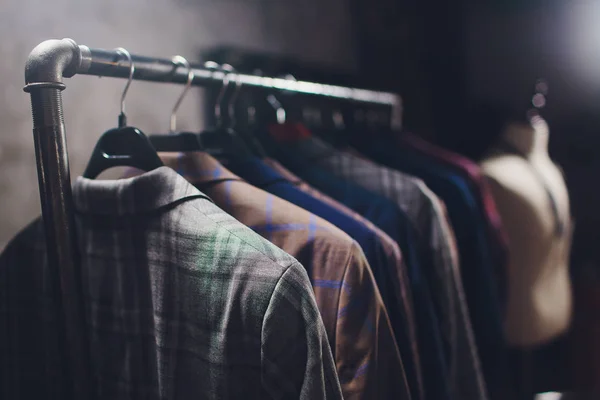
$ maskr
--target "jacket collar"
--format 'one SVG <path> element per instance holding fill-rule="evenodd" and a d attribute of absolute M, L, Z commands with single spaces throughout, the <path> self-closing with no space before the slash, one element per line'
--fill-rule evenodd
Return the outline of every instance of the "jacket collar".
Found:
<path fill-rule="evenodd" d="M 170 167 L 189 182 L 195 185 L 218 181 L 233 180 L 242 180 L 241 178 L 230 171 L 226 168 L 217 160 L 209 154 L 202 152 L 160 152 L 159 155 L 165 166 Z"/>
<path fill-rule="evenodd" d="M 95 180 L 78 177 L 73 187 L 73 194 L 75 207 L 78 212 L 90 214 L 111 215 L 125 215 L 145 213 L 159 209 L 188 199 L 199 198 L 210 199 L 170 168 L 164 166 L 137 176 L 116 180 Z"/>

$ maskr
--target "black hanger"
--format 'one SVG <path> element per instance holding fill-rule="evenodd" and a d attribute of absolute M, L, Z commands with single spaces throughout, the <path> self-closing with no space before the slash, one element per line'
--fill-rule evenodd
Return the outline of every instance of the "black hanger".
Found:
<path fill-rule="evenodd" d="M 129 79 L 126 85 L 121 98 L 121 110 L 118 127 L 105 132 L 98 141 L 92 153 L 91 158 L 84 172 L 83 176 L 90 179 L 94 179 L 102 172 L 110 168 L 118 166 L 129 166 L 148 171 L 161 167 L 163 164 L 149 140 L 139 129 L 127 126 L 124 110 L 124 100 L 134 75 L 135 69 L 131 56 L 127 50 L 120 48 L 116 50 L 127 57 L 130 63 L 130 70 Z"/>
<path fill-rule="evenodd" d="M 327 141 L 335 147 L 340 148 L 347 147 L 350 143 L 350 137 L 354 131 L 354 126 L 347 121 L 351 121 L 348 115 L 349 114 L 342 103 L 336 106 L 331 104 L 321 106 L 325 117 L 321 128 L 316 133 L 323 137 Z"/>
<path fill-rule="evenodd" d="M 197 133 L 187 132 L 176 132 L 176 125 L 177 111 L 193 82 L 195 75 L 188 61 L 184 57 L 176 56 L 172 58 L 175 65 L 181 65 L 188 68 L 188 75 L 186 84 L 183 91 L 180 95 L 173 108 L 171 113 L 169 134 L 154 134 L 149 136 L 149 140 L 157 151 L 166 152 L 185 152 L 202 151 Z"/>
<path fill-rule="evenodd" d="M 194 78 L 193 70 L 190 68 L 186 87 L 180 96 L 171 114 L 170 134 L 160 134 L 150 135 L 150 141 L 158 151 L 184 152 L 195 151 L 202 151 L 207 153 L 218 159 L 237 160 L 253 156 L 254 154 L 245 141 L 233 129 L 225 127 L 222 119 L 221 110 L 221 103 L 225 93 L 229 85 L 229 78 L 230 71 L 226 74 L 223 81 L 223 85 L 217 99 L 215 107 L 215 116 L 218 122 L 216 128 L 206 130 L 199 134 L 188 132 L 176 132 L 176 112 L 181 102 L 185 96 Z M 211 61 L 204 64 L 208 68 L 216 69 L 219 65 Z M 182 58 L 178 61 L 189 68 L 189 63 Z M 227 108 L 231 112 L 234 108 Z M 235 119 L 231 117 L 232 124 Z M 238 91 L 240 85 L 238 81 Z"/>
<path fill-rule="evenodd" d="M 251 133 L 247 136 L 251 137 L 258 147 L 262 158 L 268 157 L 268 154 L 274 154 L 273 158 L 277 158 L 278 151 L 277 144 L 269 134 L 269 127 L 273 125 L 279 125 L 289 123 L 290 112 L 279 100 L 272 92 L 265 96 L 260 93 L 255 104 L 255 116 L 253 124 L 251 124 Z M 294 121 L 303 121 L 303 113 L 298 106 L 292 112 L 297 109 L 297 115 L 292 115 Z"/>
<path fill-rule="evenodd" d="M 213 128 L 202 131 L 198 136 L 199 143 L 203 150 L 218 159 L 228 161 L 237 161 L 261 155 L 256 153 L 260 150 L 258 147 L 249 145 L 247 141 L 232 128 L 235 121 L 233 102 L 237 96 L 241 87 L 241 83 L 239 79 L 236 80 L 236 88 L 234 93 L 228 103 L 228 116 L 230 120 L 227 126 L 224 122 L 221 104 L 230 84 L 230 75 L 233 74 L 233 67 L 227 64 L 225 64 L 220 67 L 226 73 L 223 79 L 223 85 L 219 93 L 215 102 L 215 115 L 217 122 L 217 126 Z M 219 65 L 212 62 L 208 62 L 204 64 L 208 68 L 214 68 Z"/>
<path fill-rule="evenodd" d="M 90 160 L 83 174 L 84 178 L 94 179 L 102 172 L 110 168 L 118 166 L 131 166 L 145 171 L 149 171 L 164 166 L 151 143 L 148 139 L 139 129 L 132 127 L 122 127 L 109 130 L 104 133 L 97 143 L 94 149 Z"/>
<path fill-rule="evenodd" d="M 395 136 L 398 132 L 392 128 L 392 116 L 393 110 L 387 106 L 376 107 L 372 105 L 365 107 L 358 105 L 352 105 L 352 108 L 348 108 L 345 113 L 344 119 L 346 123 L 343 145 L 353 148 L 360 153 L 362 148 L 368 147 L 375 140 L 393 147 L 395 146 Z"/>

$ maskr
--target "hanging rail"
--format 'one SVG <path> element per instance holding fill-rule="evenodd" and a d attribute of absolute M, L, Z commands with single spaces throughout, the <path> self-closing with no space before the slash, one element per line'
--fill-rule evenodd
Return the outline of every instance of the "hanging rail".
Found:
<path fill-rule="evenodd" d="M 261 88 L 269 90 L 281 90 L 325 97 L 377 104 L 388 105 L 396 109 L 396 114 L 400 111 L 401 101 L 399 96 L 392 93 L 353 88 L 279 78 L 263 77 L 236 73 L 235 78 L 244 88 L 248 87 Z M 80 61 L 75 73 L 80 74 L 128 78 L 129 74 L 129 66 L 122 62 L 122 58 L 116 50 L 91 49 L 86 46 L 80 45 Z M 169 59 L 161 59 L 132 55 L 132 60 L 135 66 L 134 79 L 159 82 L 165 82 L 186 84 L 189 70 L 185 68 L 179 68 Z M 203 86 L 214 84 L 221 85 L 227 74 L 231 73 L 206 68 L 203 66 L 191 64 L 194 75 L 192 85 Z"/>
<path fill-rule="evenodd" d="M 89 348 L 87 340 L 83 296 L 81 290 L 81 274 L 74 218 L 73 205 L 61 93 L 66 87 L 62 81 L 62 77 L 71 77 L 78 74 L 125 78 L 129 78 L 130 66 L 120 62 L 121 56 L 117 50 L 92 49 L 83 45 L 78 45 L 71 39 L 42 41 L 31 53 L 25 67 L 26 92 L 30 94 L 32 106 L 34 137 L 39 186 L 50 268 L 57 278 L 62 301 L 60 318 L 65 329 L 62 339 L 67 376 L 71 378 L 74 399 L 91 399 L 94 392 L 90 373 Z M 392 110 L 392 126 L 400 126 L 402 107 L 401 99 L 397 94 L 316 83 L 241 74 L 236 74 L 236 80 L 246 87 L 262 88 L 268 90 L 280 90 L 373 104 L 389 105 Z M 132 55 L 135 70 L 134 79 L 140 80 L 186 84 L 189 69 L 177 67 L 171 60 Z M 192 84 L 197 86 L 222 85 L 226 72 L 208 69 L 198 65 L 192 65 L 194 76 Z"/>

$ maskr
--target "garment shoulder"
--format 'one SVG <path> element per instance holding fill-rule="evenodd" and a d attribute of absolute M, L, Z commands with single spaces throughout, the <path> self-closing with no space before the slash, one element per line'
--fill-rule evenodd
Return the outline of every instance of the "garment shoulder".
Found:
<path fill-rule="evenodd" d="M 347 257 L 345 264 L 338 267 L 343 271 L 342 285 L 349 297 L 363 296 L 363 301 L 369 302 L 370 301 L 383 303 L 379 294 L 373 273 L 364 253 L 360 245 L 353 240 L 348 250 Z M 341 307 L 342 304 L 337 305 Z"/>
<path fill-rule="evenodd" d="M 9 241 L 5 248 L 3 252 L 15 249 L 17 247 L 27 246 L 30 247 L 35 247 L 36 242 L 37 243 L 44 233 L 43 230 L 43 224 L 42 219 L 38 217 L 23 228 Z"/>
<path fill-rule="evenodd" d="M 410 214 L 417 229 L 421 235 L 431 236 L 431 233 L 426 233 L 434 226 L 449 224 L 447 217 L 446 207 L 442 199 L 437 196 L 421 179 L 415 179 L 413 182 L 414 199 L 410 209 Z"/>
<path fill-rule="evenodd" d="M 306 271 L 299 263 L 292 263 L 281 276 L 274 289 L 263 321 L 261 355 L 263 385 L 272 398 L 293 398 L 305 400 L 316 399 L 342 399 L 342 393 L 333 357 L 323 322 L 319 313 Z"/>
<path fill-rule="evenodd" d="M 47 257 L 44 232 L 44 226 L 42 220 L 38 218 L 23 229 L 11 240 L 0 255 L 0 292 L 5 295 L 0 297 L 0 309 L 7 307 L 10 312 L 17 310 L 27 310 L 31 312 L 29 321 L 34 325 L 39 321 L 38 306 L 41 298 L 51 301 L 55 288 L 49 283 L 54 281 L 46 261 Z"/>
<path fill-rule="evenodd" d="M 410 215 L 416 216 L 416 220 L 421 222 L 417 225 L 421 225 L 425 216 L 430 214 L 435 207 L 435 203 L 440 200 L 422 179 L 394 170 L 382 167 L 383 170 L 387 170 L 391 176 L 390 180 L 394 182 L 392 186 L 397 188 L 397 198 L 404 204 L 402 208 Z"/>
<path fill-rule="evenodd" d="M 259 216 L 253 220 L 252 228 L 262 235 L 269 233 L 273 228 L 273 223 L 285 227 L 276 235 L 270 235 L 269 240 L 285 251 L 289 251 L 291 255 L 299 257 L 302 262 L 302 254 L 306 253 L 307 248 L 311 247 L 313 250 L 330 251 L 334 250 L 345 254 L 351 251 L 353 239 L 346 233 L 326 220 L 286 200 L 269 193 L 263 192 L 259 189 L 255 189 L 265 196 L 264 203 L 259 202 Z M 256 210 L 258 206 L 250 201 L 244 203 L 247 207 L 246 212 L 242 212 L 237 216 L 234 210 L 234 215 L 243 222 L 253 219 L 247 216 L 248 211 Z M 265 205 L 269 203 L 269 212 L 265 212 Z"/>
<path fill-rule="evenodd" d="M 355 282 L 368 282 L 374 284 L 374 280 L 369 263 L 361 246 L 354 240 L 349 241 L 344 243 L 344 251 L 345 255 L 344 262 L 339 265 L 340 275 L 343 276 L 343 281 L 348 282 L 352 280 L 351 275 L 359 279 Z"/>
<path fill-rule="evenodd" d="M 335 346 L 336 361 L 344 395 L 350 398 L 361 396 L 368 398 L 409 398 L 408 387 L 402 360 L 387 311 L 370 267 L 359 246 L 355 244 L 346 265 L 342 285 L 337 312 L 339 316 L 337 323 Z"/>
<path fill-rule="evenodd" d="M 299 262 L 296 261 L 287 266 L 277 281 L 271 297 L 271 308 L 283 302 L 282 298 L 286 298 L 285 302 L 289 302 L 300 309 L 306 306 L 310 307 L 315 304 L 311 283 L 306 271 Z M 295 300 L 290 302 L 291 298 Z M 316 310 L 310 310 L 311 312 Z"/>
<path fill-rule="evenodd" d="M 378 226 L 383 226 L 387 227 L 392 226 L 398 222 L 401 218 L 400 213 L 400 207 L 394 202 L 381 196 L 375 196 L 369 200 L 369 210 L 372 217 L 368 219 L 376 222 Z"/>
<path fill-rule="evenodd" d="M 166 219 L 181 222 L 179 229 L 181 235 L 194 237 L 210 249 L 216 251 L 221 257 L 229 258 L 238 263 L 248 262 L 252 264 L 265 263 L 279 266 L 273 272 L 273 276 L 279 276 L 288 266 L 296 261 L 293 257 L 268 241 L 212 203 L 203 199 L 199 199 L 186 202 L 171 210 L 169 215 L 162 216 Z"/>
<path fill-rule="evenodd" d="M 40 253 L 45 252 L 45 241 L 43 225 L 41 218 L 37 218 L 15 235 L 7 245 L 0 255 L 0 268 L 7 266 L 17 266 L 16 261 L 17 259 L 21 269 L 25 267 L 28 269 L 34 267 L 36 258 L 39 258 Z"/>
<path fill-rule="evenodd" d="M 314 234 L 314 237 L 337 245 L 349 247 L 352 242 L 352 238 L 346 233 L 325 219 L 302 208 L 282 198 L 273 195 L 273 213 L 288 221 L 306 221 L 318 228 Z"/>
<path fill-rule="evenodd" d="M 322 228 L 314 237 L 314 241 L 319 244 L 338 249 L 347 254 L 351 254 L 355 251 L 354 247 L 356 244 L 355 240 L 342 230 L 320 217 L 313 215 L 315 221 L 318 221 L 319 226 Z"/>

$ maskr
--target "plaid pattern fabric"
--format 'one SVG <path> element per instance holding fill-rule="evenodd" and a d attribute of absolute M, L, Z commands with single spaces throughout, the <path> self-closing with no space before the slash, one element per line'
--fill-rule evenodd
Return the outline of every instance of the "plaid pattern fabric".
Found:
<path fill-rule="evenodd" d="M 115 181 L 97 181 L 79 178 L 74 185 L 77 229 L 83 274 L 82 280 L 93 374 L 97 399 L 205 399 L 298 398 L 302 399 L 343 398 L 325 329 L 305 270 L 295 259 L 261 237 L 221 210 L 203 194 L 169 168 L 162 167 L 137 177 Z M 42 223 L 38 219 L 11 242 L 0 258 L 0 395 L 3 399 L 65 398 L 65 384 L 69 379 L 61 373 L 56 303 L 60 300 L 50 285 L 58 276 L 47 265 Z"/>
<path fill-rule="evenodd" d="M 511 387 L 508 359 L 506 349 L 506 341 L 503 330 L 500 298 L 498 294 L 498 283 L 495 279 L 494 268 L 494 255 L 488 242 L 483 210 L 478 205 L 476 197 L 466 180 L 450 168 L 423 154 L 410 148 L 406 150 L 398 147 L 393 138 L 389 136 L 365 143 L 361 150 L 389 167 L 417 175 L 444 201 L 451 221 L 460 252 L 462 281 L 469 307 L 470 316 L 486 384 L 492 397 L 500 400 L 505 398 L 504 388 Z"/>
<path fill-rule="evenodd" d="M 488 182 L 483 175 L 479 166 L 470 160 L 460 155 L 434 145 L 413 134 L 405 132 L 396 136 L 398 144 L 430 156 L 450 167 L 457 172 L 469 182 L 481 206 L 487 226 L 489 240 L 492 247 L 496 278 L 504 304 L 506 297 L 508 258 L 508 238 L 503 228 L 501 218 Z"/>
<path fill-rule="evenodd" d="M 371 230 L 375 232 L 385 251 L 387 260 L 386 266 L 393 272 L 389 275 L 393 278 L 394 293 L 398 304 L 392 308 L 399 311 L 401 322 L 402 332 L 396 332 L 401 338 L 400 342 L 405 343 L 404 347 L 400 345 L 404 361 L 410 356 L 411 365 L 414 370 L 410 376 L 407 371 L 407 375 L 412 377 L 411 386 L 415 386 L 413 390 L 414 398 L 424 398 L 424 391 L 417 338 L 416 327 L 411 293 L 408 283 L 407 269 L 398 244 L 385 233 L 368 220 L 342 204 L 314 188 L 273 159 L 265 159 L 264 162 L 279 173 L 286 179 L 304 192 L 332 206 L 361 223 Z M 408 370 L 406 361 L 404 369 Z"/>
<path fill-rule="evenodd" d="M 387 313 L 370 268 L 360 247 L 346 234 L 326 221 L 288 202 L 249 184 L 228 170 L 210 155 L 198 152 L 191 153 L 159 153 L 164 164 L 174 169 L 232 216 L 296 258 L 309 272 L 316 298 L 332 348 L 342 388 L 344 398 L 385 399 L 408 399 L 407 384 L 401 360 Z"/>
<path fill-rule="evenodd" d="M 423 253 L 432 257 L 433 275 L 429 280 L 436 308 L 441 319 L 442 328 L 449 351 L 449 381 L 451 392 L 460 399 L 488 399 L 487 394 L 461 279 L 456 242 L 442 202 L 427 187 L 422 181 L 391 169 L 383 167 L 348 152 L 337 151 L 315 136 L 304 139 L 281 144 L 292 146 L 295 152 L 303 155 L 307 160 L 331 172 L 340 178 L 347 179 L 365 188 L 397 202 L 398 206 L 405 211 L 418 231 L 424 244 Z"/>

